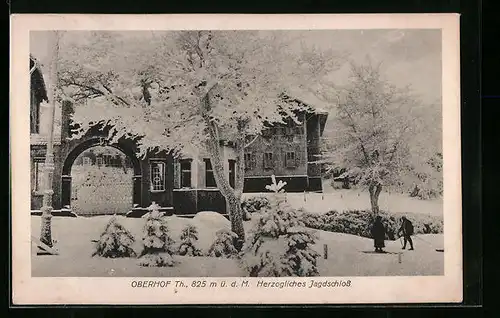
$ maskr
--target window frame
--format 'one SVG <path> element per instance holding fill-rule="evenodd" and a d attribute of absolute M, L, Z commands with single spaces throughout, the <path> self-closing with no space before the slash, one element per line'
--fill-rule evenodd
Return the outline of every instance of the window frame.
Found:
<path fill-rule="evenodd" d="M 150 186 L 150 192 L 152 193 L 156 193 L 165 192 L 166 190 L 166 170 L 167 166 L 165 160 L 159 159 L 151 159 L 149 160 Z M 160 188 L 155 188 L 155 184 L 153 182 L 154 174 L 153 169 L 155 164 L 157 164 L 161 166 L 163 166 L 163 172 L 161 175 L 160 173 L 161 177 L 162 184 L 159 184 Z"/>
<path fill-rule="evenodd" d="M 297 158 L 296 156 L 296 152 L 292 150 L 287 150 L 285 153 L 285 167 L 290 169 L 298 167 L 297 166 L 297 161 L 296 163 Z M 292 155 L 293 158 L 289 158 L 289 155 Z"/>
<path fill-rule="evenodd" d="M 182 188 L 192 188 L 192 159 L 182 159 L 180 160 L 179 161 L 179 172 L 180 172 L 179 176 L 180 178 L 179 183 L 179 187 Z M 184 173 L 188 171 L 189 172 L 189 176 L 188 181 L 189 185 L 187 186 L 185 186 L 183 181 L 185 180 L 184 177 Z M 183 164 L 184 164 L 187 163 L 189 164 L 189 170 L 183 169 Z"/>
<path fill-rule="evenodd" d="M 264 152 L 263 155 L 263 168 L 266 169 L 273 169 L 274 167 L 274 153 L 272 152 Z"/>
<path fill-rule="evenodd" d="M 217 183 L 216 183 L 214 171 L 213 166 L 211 163 L 211 160 L 208 158 L 204 158 L 205 168 L 205 188 L 217 188 Z M 212 180 L 213 178 L 213 186 L 208 184 L 208 180 Z M 211 178 L 208 177 L 211 175 Z M 207 168 L 210 167 L 210 169 Z"/>
<path fill-rule="evenodd" d="M 244 160 L 245 170 L 251 170 L 255 169 L 255 153 L 251 152 L 246 152 L 244 155 Z"/>
<path fill-rule="evenodd" d="M 36 194 L 41 194 L 43 191 L 43 171 L 45 163 L 45 159 L 43 158 L 34 158 L 33 162 L 34 164 L 34 168 L 33 166 L 34 172 L 34 183 L 32 186 L 32 192 Z M 40 168 L 40 164 L 42 165 Z"/>
<path fill-rule="evenodd" d="M 236 160 L 234 159 L 228 159 L 228 177 L 229 183 L 232 188 L 235 188 L 236 176 Z"/>

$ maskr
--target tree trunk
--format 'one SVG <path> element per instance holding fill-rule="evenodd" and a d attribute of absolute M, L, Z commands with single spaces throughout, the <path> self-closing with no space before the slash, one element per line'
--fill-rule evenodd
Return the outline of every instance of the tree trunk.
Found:
<path fill-rule="evenodd" d="M 378 216 L 379 212 L 379 207 L 378 202 L 380 194 L 382 189 L 382 185 L 378 183 L 373 183 L 375 184 L 370 184 L 369 189 L 371 206 L 373 214 Z"/>
<path fill-rule="evenodd" d="M 229 176 L 227 172 L 224 168 L 223 159 L 224 156 L 221 149 L 219 137 L 216 124 L 212 121 L 209 115 L 210 105 L 209 97 L 207 95 L 204 99 L 203 112 L 203 117 L 206 123 L 209 137 L 207 143 L 207 148 L 211 162 L 215 180 L 218 188 L 223 196 L 225 197 L 231 224 L 231 229 L 238 237 L 235 243 L 235 247 L 240 250 L 245 239 L 245 235 L 243 223 L 241 204 L 241 192 L 232 188 L 229 183 Z M 237 156 L 236 169 L 240 170 L 240 166 L 243 164 L 239 154 Z M 235 183 L 235 187 L 239 187 L 242 183 L 238 178 Z"/>
<path fill-rule="evenodd" d="M 246 135 L 244 131 L 244 123 L 238 123 L 238 136 L 236 142 L 236 152 L 235 175 L 235 186 L 234 191 L 236 196 L 238 200 L 238 206 L 240 210 L 240 214 L 244 220 L 248 220 L 249 218 L 246 211 L 241 210 L 241 198 L 243 193 L 244 185 L 244 176 L 245 172 L 244 155 L 245 147 Z"/>
<path fill-rule="evenodd" d="M 243 246 L 245 239 L 245 233 L 243 225 L 243 215 L 241 207 L 241 198 L 233 194 L 235 193 L 230 193 L 226 198 L 228 210 L 230 211 L 231 230 L 238 235 L 238 239 L 234 243 L 235 248 L 240 251 Z"/>
<path fill-rule="evenodd" d="M 243 226 L 243 222 L 241 206 L 241 192 L 239 193 L 230 187 L 228 177 L 228 173 L 225 171 L 223 163 L 223 156 L 220 150 L 219 142 L 215 140 L 214 135 L 209 142 L 209 152 L 215 179 L 217 186 L 226 200 L 226 203 L 231 223 L 231 230 L 238 235 L 238 239 L 235 243 L 235 247 L 240 250 L 245 239 L 245 234 Z"/>

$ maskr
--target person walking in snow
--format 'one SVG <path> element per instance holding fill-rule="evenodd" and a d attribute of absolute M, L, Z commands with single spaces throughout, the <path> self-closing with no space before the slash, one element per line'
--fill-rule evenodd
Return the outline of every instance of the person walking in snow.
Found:
<path fill-rule="evenodd" d="M 408 241 L 410 245 L 410 250 L 414 250 L 413 242 L 412 241 L 411 236 L 414 232 L 414 228 L 412 222 L 409 220 L 404 216 L 401 218 L 402 222 L 401 226 L 397 233 L 399 237 L 400 233 L 402 233 L 403 234 L 404 242 L 402 249 L 403 249 L 407 248 L 406 247 Z"/>
<path fill-rule="evenodd" d="M 375 252 L 384 252 L 383 249 L 385 246 L 385 239 L 386 229 L 383 223 L 382 224 L 382 220 L 381 216 L 377 216 L 371 229 L 371 233 L 374 241 Z"/>

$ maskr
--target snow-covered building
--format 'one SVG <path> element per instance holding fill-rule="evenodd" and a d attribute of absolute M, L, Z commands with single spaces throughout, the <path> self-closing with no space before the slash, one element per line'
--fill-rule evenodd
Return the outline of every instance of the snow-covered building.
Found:
<path fill-rule="evenodd" d="M 272 174 L 278 179 L 288 182 L 285 188 L 286 192 L 322 191 L 321 168 L 319 161 L 321 137 L 323 133 L 328 115 L 327 112 L 310 106 L 298 99 L 291 99 L 292 102 L 301 104 L 303 111 L 296 113 L 300 124 L 290 119 L 284 124 L 274 125 L 263 131 L 262 135 L 247 147 L 245 153 L 245 175 L 244 192 L 265 192 L 265 185 L 270 184 Z"/>
<path fill-rule="evenodd" d="M 49 131 L 50 123 L 49 109 L 46 104 L 49 102 L 46 85 L 40 62 L 34 57 L 30 55 L 29 67 L 30 73 L 30 135 L 31 193 L 31 209 L 33 213 L 40 213 L 43 199 L 43 171 L 47 148 L 47 136 Z M 55 168 L 52 186 L 54 193 L 54 206 L 56 206 L 55 213 L 60 213 L 61 206 L 58 203 L 58 194 L 60 191 L 60 165 L 61 141 L 65 134 L 62 134 L 61 123 L 63 122 L 60 103 L 56 103 L 54 126 L 53 146 L 54 156 L 54 164 Z"/>
<path fill-rule="evenodd" d="M 78 164 L 77 158 L 84 158 L 89 149 L 96 146 L 111 146 L 124 153 L 133 170 L 131 207 L 129 211 L 122 211 L 130 216 L 140 216 L 147 212 L 146 208 L 154 201 L 161 206 L 163 211 L 180 215 L 192 215 L 200 211 L 216 211 L 222 213 L 226 212 L 225 199 L 217 188 L 211 163 L 207 154 L 199 151 L 188 157 L 178 158 L 167 152 L 148 153 L 145 157 L 137 157 L 138 148 L 135 140 L 122 139 L 117 144 L 107 144 L 107 138 L 110 127 L 95 127 L 78 139 L 71 139 L 71 117 L 74 111 L 74 105 L 67 100 L 56 104 L 54 147 L 53 202 L 54 214 L 72 215 L 71 204 L 71 169 L 74 164 Z M 245 149 L 245 165 L 244 192 L 265 192 L 265 185 L 270 184 L 271 175 L 275 175 L 280 180 L 287 181 L 286 192 L 321 191 L 321 168 L 316 162 L 320 147 L 320 139 L 328 114 L 303 104 L 305 110 L 298 114 L 300 124 L 291 121 L 286 124 L 270 126 Z M 41 104 L 48 101 L 43 75 L 35 59 L 30 56 L 31 80 L 31 198 L 31 213 L 39 213 L 42 203 L 41 180 L 46 152 L 46 128 L 51 126 L 44 122 Z M 222 146 L 224 155 L 223 160 L 231 186 L 235 181 L 235 153 L 232 147 L 226 144 Z"/>

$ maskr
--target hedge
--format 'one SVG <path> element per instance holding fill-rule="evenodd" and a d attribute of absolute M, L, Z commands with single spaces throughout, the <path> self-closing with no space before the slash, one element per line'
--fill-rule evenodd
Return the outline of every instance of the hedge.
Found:
<path fill-rule="evenodd" d="M 323 214 L 314 214 L 306 212 L 302 210 L 302 215 L 305 226 L 315 229 L 333 232 L 351 234 L 371 238 L 370 230 L 374 220 L 374 216 L 371 210 L 348 210 L 340 212 L 334 210 Z M 382 211 L 378 214 L 382 217 L 382 223 L 386 226 L 386 239 L 395 241 L 397 232 L 401 223 L 400 218 L 404 215 L 414 224 L 414 234 L 434 234 L 443 233 L 443 221 L 441 217 L 411 213 L 393 213 Z"/>
<path fill-rule="evenodd" d="M 310 228 L 327 231 L 350 234 L 371 238 L 370 229 L 374 219 L 374 216 L 371 210 L 346 210 L 341 212 L 334 210 L 328 212 L 324 214 L 315 214 L 307 212 L 303 209 L 298 209 L 298 216 L 305 226 Z M 436 234 L 443 233 L 443 221 L 442 217 L 415 213 L 393 213 L 382 210 L 379 214 L 382 218 L 382 222 L 386 226 L 387 232 L 386 239 L 395 241 L 397 232 L 401 223 L 400 218 L 405 215 L 413 224 L 415 234 Z M 252 213 L 270 207 L 270 202 L 268 198 L 264 196 L 255 196 L 243 200 L 242 207 L 244 211 Z"/>

